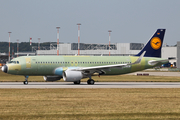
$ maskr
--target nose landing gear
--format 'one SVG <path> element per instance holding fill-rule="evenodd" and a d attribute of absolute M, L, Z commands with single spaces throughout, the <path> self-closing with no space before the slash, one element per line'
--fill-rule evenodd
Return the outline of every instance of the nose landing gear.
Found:
<path fill-rule="evenodd" d="M 25 76 L 25 81 L 23 82 L 25 86 L 26 85 L 28 84 L 28 77 L 30 76 Z"/>

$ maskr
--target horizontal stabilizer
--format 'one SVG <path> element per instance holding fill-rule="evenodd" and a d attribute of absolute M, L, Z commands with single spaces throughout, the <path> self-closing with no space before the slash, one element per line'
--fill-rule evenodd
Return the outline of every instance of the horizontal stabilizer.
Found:
<path fill-rule="evenodd" d="M 153 65 L 155 65 L 159 63 L 164 64 L 162 63 L 166 63 L 170 60 L 166 59 L 162 59 L 164 60 L 152 60 L 148 62 L 148 64 Z"/>

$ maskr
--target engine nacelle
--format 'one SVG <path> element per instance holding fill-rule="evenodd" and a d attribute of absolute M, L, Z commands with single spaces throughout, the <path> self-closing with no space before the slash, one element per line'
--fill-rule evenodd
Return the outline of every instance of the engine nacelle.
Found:
<path fill-rule="evenodd" d="M 64 81 L 69 82 L 73 82 L 81 80 L 83 78 L 83 74 L 79 71 L 67 71 L 69 70 L 63 72 L 63 77 Z"/>
<path fill-rule="evenodd" d="M 56 81 L 61 79 L 61 77 L 57 76 L 43 76 L 44 80 L 47 81 Z"/>

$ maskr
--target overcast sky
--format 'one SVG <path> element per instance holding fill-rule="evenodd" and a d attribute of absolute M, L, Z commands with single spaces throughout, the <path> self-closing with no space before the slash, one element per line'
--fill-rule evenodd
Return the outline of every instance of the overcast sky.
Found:
<path fill-rule="evenodd" d="M 159 28 L 165 28 L 166 32 L 164 42 L 170 45 L 175 45 L 180 39 L 180 0 L 0 0 L 0 41 L 8 41 L 9 37 L 8 32 L 11 31 L 11 41 L 15 43 L 18 38 L 22 42 L 28 42 L 31 36 L 33 42 L 38 42 L 38 38 L 40 37 L 42 42 L 57 42 L 57 33 L 56 26 L 62 27 L 60 29 L 60 42 L 71 43 L 78 41 L 78 30 L 77 23 L 81 23 L 80 30 L 80 42 L 85 43 L 108 43 L 109 38 L 108 30 L 112 30 L 111 39 L 111 43 L 146 43 L 155 31 Z"/>

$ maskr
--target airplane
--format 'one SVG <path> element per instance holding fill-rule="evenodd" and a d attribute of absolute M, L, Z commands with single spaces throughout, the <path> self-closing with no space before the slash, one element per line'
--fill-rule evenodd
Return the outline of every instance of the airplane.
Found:
<path fill-rule="evenodd" d="M 81 83 L 81 79 L 85 78 L 89 78 L 86 83 L 92 85 L 96 82 L 92 79 L 92 76 L 97 75 L 118 75 L 130 73 L 147 69 L 151 68 L 165 64 L 169 62 L 169 61 L 170 60 L 161 58 L 161 50 L 165 33 L 165 29 L 157 29 L 157 30 L 141 51 L 136 55 L 134 56 L 24 56 L 15 58 L 1 68 L 2 71 L 8 74 L 18 75 L 22 75 L 26 77 L 25 78 L 24 84 L 27 85 L 28 83 L 28 77 L 31 76 L 43 76 L 44 80 L 47 81 L 56 81 L 61 79 L 62 78 L 67 82 L 74 82 L 74 84 L 79 84 Z"/>

